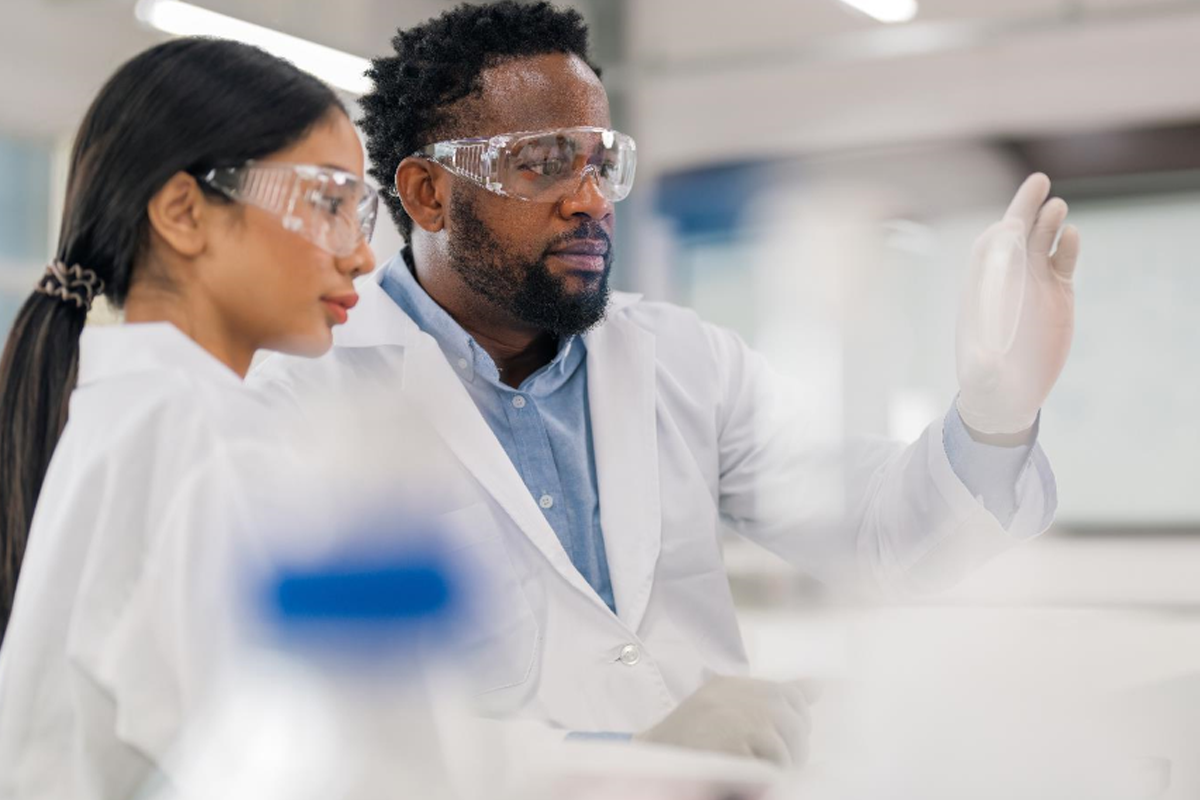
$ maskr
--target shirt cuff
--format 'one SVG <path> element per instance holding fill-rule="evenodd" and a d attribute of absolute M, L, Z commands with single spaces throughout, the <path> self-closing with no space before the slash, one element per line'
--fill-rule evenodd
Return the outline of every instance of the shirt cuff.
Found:
<path fill-rule="evenodd" d="M 957 410 L 957 404 L 953 404 L 945 417 L 943 429 L 943 444 L 947 458 L 956 476 L 970 492 L 997 520 L 1006 530 L 1012 522 L 1018 509 L 1017 484 L 1022 474 L 1029 466 L 1037 439 L 1040 422 L 1040 412 L 1033 426 L 1033 435 L 1029 442 L 1012 447 L 984 444 L 972 438 Z"/>
<path fill-rule="evenodd" d="M 613 741 L 628 742 L 632 740 L 633 734 L 629 733 L 607 732 L 588 732 L 574 731 L 567 734 L 565 738 L 568 741 Z"/>

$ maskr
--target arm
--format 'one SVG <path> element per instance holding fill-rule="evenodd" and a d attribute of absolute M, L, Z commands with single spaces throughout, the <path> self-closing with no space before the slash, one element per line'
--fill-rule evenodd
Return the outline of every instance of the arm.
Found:
<path fill-rule="evenodd" d="M 719 419 L 720 464 L 719 505 L 723 518 L 733 529 L 825 582 L 878 591 L 920 591 L 941 588 L 1013 544 L 1019 536 L 1007 532 L 957 477 L 946 455 L 942 420 L 930 426 L 917 441 L 907 447 L 882 439 L 842 436 L 840 431 L 825 429 L 804 412 L 803 392 L 773 371 L 763 358 L 729 332 L 710 326 L 709 337 L 728 388 Z M 1053 509 L 1053 477 L 1039 449 L 1030 472 L 1037 478 L 1022 482 L 1014 533 L 1035 534 Z"/>
<path fill-rule="evenodd" d="M 720 510 L 732 527 L 820 578 L 907 591 L 941 588 L 1014 543 L 1043 532 L 1052 519 L 1057 497 L 1053 477 L 1041 448 L 1032 443 L 1027 455 L 1004 445 L 1030 429 L 1065 361 L 1073 327 L 1072 277 L 1079 239 L 1073 228 L 1062 228 L 1067 209 L 1060 199 L 1047 202 L 1049 180 L 1037 174 L 1023 184 L 1002 222 L 987 230 L 976 245 L 958 330 L 958 371 L 962 390 L 953 415 L 932 425 L 907 449 L 888 442 L 844 437 L 839 430 L 821 429 L 804 415 L 803 393 L 774 373 L 761 357 L 730 333 L 709 327 L 708 337 L 726 392 L 720 415 Z M 1050 251 L 1061 228 L 1062 240 L 1053 256 Z M 991 435 L 993 444 L 975 440 Z"/>

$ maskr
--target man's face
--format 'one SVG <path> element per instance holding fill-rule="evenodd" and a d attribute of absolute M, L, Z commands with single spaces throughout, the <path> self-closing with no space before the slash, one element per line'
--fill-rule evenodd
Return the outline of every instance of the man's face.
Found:
<path fill-rule="evenodd" d="M 559 202 L 537 202 L 497 195 L 462 179 L 453 179 L 447 227 L 450 263 L 473 293 L 525 324 L 561 335 L 581 333 L 602 319 L 609 293 L 608 276 L 613 256 L 612 243 L 615 224 L 612 203 L 602 196 L 593 178 L 588 177 Z M 607 95 L 593 71 L 578 57 L 554 54 L 507 61 L 484 72 L 482 97 L 464 100 L 457 116 L 461 120 L 454 138 L 581 126 L 610 127 Z"/>

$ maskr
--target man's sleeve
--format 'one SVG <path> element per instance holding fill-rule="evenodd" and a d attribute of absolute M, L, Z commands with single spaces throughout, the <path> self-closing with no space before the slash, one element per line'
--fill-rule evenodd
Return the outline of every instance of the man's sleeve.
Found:
<path fill-rule="evenodd" d="M 720 510 L 726 522 L 735 530 L 823 581 L 890 593 L 920 592 L 941 589 L 1021 539 L 1031 538 L 1049 527 L 1056 503 L 1053 473 L 1040 447 L 1033 446 L 1026 469 L 1015 487 L 1013 515 L 1006 529 L 968 489 L 947 460 L 942 419 L 930 425 L 914 443 L 906 447 L 887 440 L 845 436 L 836 414 L 812 412 L 819 407 L 794 381 L 785 380 L 732 332 L 706 325 L 724 392 L 717 419 L 720 463 Z"/>

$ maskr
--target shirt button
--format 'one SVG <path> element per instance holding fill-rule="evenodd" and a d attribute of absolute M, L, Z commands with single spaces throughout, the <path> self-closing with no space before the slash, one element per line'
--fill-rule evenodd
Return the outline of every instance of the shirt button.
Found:
<path fill-rule="evenodd" d="M 539 505 L 544 509 L 549 509 L 553 506 L 554 502 L 553 498 L 548 494 L 544 494 L 539 500 Z"/>
<path fill-rule="evenodd" d="M 464 358 L 458 358 L 457 365 L 460 369 L 465 370 L 469 366 L 469 362 Z"/>
<path fill-rule="evenodd" d="M 512 400 L 512 404 L 515 408 L 520 409 L 526 406 L 526 399 L 520 395 L 516 395 Z"/>
<path fill-rule="evenodd" d="M 619 660 L 624 664 L 628 666 L 636 665 L 640 660 L 640 650 L 635 644 L 627 644 L 620 650 Z"/>

